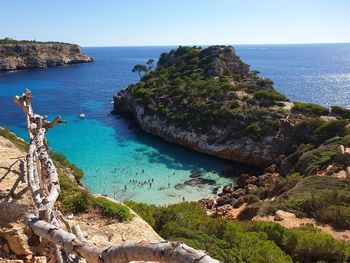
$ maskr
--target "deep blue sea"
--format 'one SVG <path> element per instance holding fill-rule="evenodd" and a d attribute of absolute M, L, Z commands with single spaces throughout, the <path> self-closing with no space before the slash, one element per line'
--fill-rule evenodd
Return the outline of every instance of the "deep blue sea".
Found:
<path fill-rule="evenodd" d="M 96 59 L 93 63 L 37 70 L 0 73 L 0 125 L 9 128 L 21 137 L 26 138 L 24 115 L 20 108 L 11 102 L 13 95 L 21 95 L 25 88 L 32 89 L 34 97 L 33 103 L 34 111 L 52 118 L 59 114 L 70 123 L 58 126 L 48 132 L 49 145 L 56 151 L 63 153 L 73 162 L 83 169 L 85 173 L 83 184 L 96 193 L 105 194 L 118 199 L 131 199 L 149 203 L 162 204 L 178 202 L 184 197 L 188 200 L 195 200 L 210 195 L 212 187 L 232 181 L 219 175 L 226 170 L 242 170 L 240 166 L 201 154 L 167 142 L 143 132 L 136 128 L 129 129 L 126 120 L 109 114 L 113 107 L 111 103 L 113 94 L 129 84 L 137 82 L 138 76 L 130 71 L 133 65 L 146 62 L 150 58 L 157 60 L 161 53 L 169 51 L 172 47 L 105 47 L 103 48 L 84 48 L 84 52 Z M 338 105 L 350 108 L 350 44 L 321 44 L 317 45 L 281 45 L 235 46 L 239 56 L 254 69 L 259 70 L 262 76 L 268 77 L 274 80 L 276 89 L 284 94 L 292 100 L 317 103 L 327 106 Z M 214 180 L 216 185 L 186 186 L 178 191 L 173 186 L 190 179 L 191 171 L 203 171 L 205 178 Z M 133 183 L 129 180 L 146 181 L 154 179 L 153 185 Z M 77 117 L 83 112 L 87 117 L 83 121 Z"/>

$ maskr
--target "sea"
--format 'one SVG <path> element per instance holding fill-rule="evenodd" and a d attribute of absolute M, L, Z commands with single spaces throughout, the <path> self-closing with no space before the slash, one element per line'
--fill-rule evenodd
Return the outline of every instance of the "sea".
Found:
<path fill-rule="evenodd" d="M 83 184 L 94 193 L 105 195 L 123 201 L 131 199 L 140 202 L 162 205 L 184 201 L 189 201 L 211 196 L 214 189 L 223 184 L 233 183 L 239 174 L 252 168 L 243 165 L 214 158 L 165 141 L 152 135 L 147 134 L 138 128 L 130 125 L 123 117 L 111 115 L 113 94 L 130 84 L 138 82 L 138 75 L 130 71 L 135 64 L 144 63 L 151 58 L 157 60 L 161 53 L 170 51 L 174 47 L 163 46 L 161 47 L 87 47 L 82 50 L 95 59 L 93 63 L 50 68 L 0 73 L 0 125 L 9 129 L 24 139 L 28 140 L 25 128 L 25 117 L 21 109 L 10 100 L 14 95 L 21 95 L 25 88 L 32 90 L 34 112 L 47 116 L 51 119 L 58 115 L 69 122 L 49 130 L 47 136 L 51 149 L 63 154 L 84 171 Z M 260 75 L 272 79 L 276 89 L 292 100 L 320 104 L 326 106 L 339 105 L 350 109 L 350 44 L 305 44 L 301 45 L 235 45 L 236 52 L 252 69 L 260 71 Z M 192 185 L 187 181 L 201 173 L 205 184 Z M 81 113 L 86 115 L 85 119 L 78 118 Z"/>

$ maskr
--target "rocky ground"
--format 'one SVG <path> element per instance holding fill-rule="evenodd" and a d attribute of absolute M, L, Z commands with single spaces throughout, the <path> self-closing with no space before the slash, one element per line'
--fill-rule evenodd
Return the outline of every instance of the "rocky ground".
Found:
<path fill-rule="evenodd" d="M 31 234 L 26 225 L 25 220 L 25 215 L 34 209 L 30 192 L 27 186 L 27 179 L 25 175 L 25 152 L 21 150 L 8 140 L 0 136 L 0 262 L 46 262 L 45 254 L 49 251 L 44 242 L 39 246 L 34 246 L 31 242 Z M 96 212 L 90 211 L 85 213 L 75 215 L 71 214 L 66 216 L 72 225 L 78 222 L 87 240 L 100 247 L 107 246 L 114 244 L 120 244 L 126 241 L 155 240 L 161 240 L 160 236 L 144 221 L 135 213 L 133 212 L 134 217 L 132 221 L 121 223 L 111 219 L 106 219 Z"/>
<path fill-rule="evenodd" d="M 272 201 L 276 200 L 279 196 L 275 196 L 267 198 L 261 200 L 256 194 L 260 191 L 265 190 L 271 190 L 275 185 L 281 174 L 274 172 L 275 167 L 273 166 L 265 170 L 265 173 L 259 176 L 251 176 L 247 174 L 242 174 L 238 177 L 236 186 L 230 185 L 223 186 L 214 198 L 206 198 L 199 201 L 199 202 L 206 210 L 208 214 L 215 218 L 225 217 L 230 219 L 268 221 L 273 221 L 278 223 L 287 228 L 294 228 L 308 225 L 312 225 L 321 230 L 329 234 L 338 240 L 346 241 L 350 242 L 350 230 L 338 230 L 331 226 L 320 222 L 312 218 L 298 218 L 295 214 L 281 210 L 276 211 L 274 215 L 265 214 L 266 209 Z M 350 178 L 350 174 L 344 171 L 331 175 L 334 177 L 339 178 L 339 173 L 344 177 Z M 318 176 L 325 176 L 326 170 L 322 173 L 319 173 Z"/>

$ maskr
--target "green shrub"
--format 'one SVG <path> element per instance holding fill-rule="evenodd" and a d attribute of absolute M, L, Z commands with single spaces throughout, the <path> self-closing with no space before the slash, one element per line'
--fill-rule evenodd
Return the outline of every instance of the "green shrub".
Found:
<path fill-rule="evenodd" d="M 254 194 L 248 194 L 250 195 L 245 195 L 243 198 L 246 203 L 247 201 L 247 204 L 253 204 L 259 202 L 260 200 L 259 196 L 258 196 Z"/>
<path fill-rule="evenodd" d="M 281 225 L 269 222 L 258 222 L 251 225 L 250 230 L 252 231 L 263 232 L 267 234 L 269 239 L 274 241 L 278 246 L 292 256 L 293 260 L 299 262 L 317 262 L 321 261 L 332 262 L 344 262 L 349 258 L 350 246 L 343 242 L 338 241 L 334 239 L 328 234 L 324 233 L 313 227 L 307 227 L 291 229 L 287 229 L 282 226 Z"/>
<path fill-rule="evenodd" d="M 68 178 L 63 174 L 61 170 L 58 170 L 61 189 L 59 199 L 61 202 L 63 211 L 73 213 L 85 212 L 91 206 L 93 197 L 88 191 L 80 187 L 76 184 L 68 180 Z"/>
<path fill-rule="evenodd" d="M 57 152 L 51 151 L 50 150 L 49 154 L 52 160 L 53 160 L 59 163 L 65 167 L 67 167 L 71 169 L 72 173 L 77 181 L 79 184 L 84 175 L 82 170 L 78 167 L 72 163 L 68 161 L 68 159 L 62 154 Z"/>
<path fill-rule="evenodd" d="M 165 239 L 184 242 L 189 245 L 197 249 L 201 249 L 207 251 L 210 256 L 223 262 L 231 263 L 238 262 L 293 262 L 292 257 L 295 261 L 304 262 L 314 262 L 322 260 L 329 262 L 344 262 L 348 259 L 349 253 L 349 247 L 346 243 L 334 240 L 332 237 L 313 228 L 298 228 L 289 230 L 276 223 L 270 222 L 261 222 L 253 221 L 241 222 L 224 219 L 214 219 L 207 216 L 202 208 L 197 203 L 183 203 L 162 207 L 131 202 L 127 203 L 140 215 L 144 215 L 153 222 L 156 231 Z"/>
<path fill-rule="evenodd" d="M 316 218 L 322 222 L 328 223 L 333 225 L 335 228 L 342 229 L 350 229 L 350 206 L 339 205 L 333 205 L 326 207 L 316 211 Z"/>
<path fill-rule="evenodd" d="M 28 150 L 28 143 L 21 139 L 16 136 L 15 134 L 4 128 L 0 127 L 0 136 L 1 136 L 11 141 L 12 142 L 19 148 L 26 151 Z"/>
<path fill-rule="evenodd" d="M 327 108 L 320 105 L 315 104 L 298 102 L 294 102 L 294 105 L 292 109 L 294 111 L 306 113 L 310 114 L 314 114 L 318 116 L 324 115 L 328 115 L 329 111 Z"/>
<path fill-rule="evenodd" d="M 349 122 L 343 119 L 342 119 L 340 120 L 333 120 L 324 122 L 321 126 L 316 129 L 314 133 L 314 137 L 318 139 L 314 140 L 319 143 L 323 142 L 328 139 L 337 136 L 344 136 L 347 134 L 348 130 L 347 126 Z"/>
<path fill-rule="evenodd" d="M 350 117 L 350 111 L 349 109 L 338 106 L 333 106 L 331 107 L 331 111 L 334 115 L 335 114 L 343 118 L 345 118 L 349 119 Z"/>
<path fill-rule="evenodd" d="M 259 100 L 279 101 L 288 101 L 288 99 L 283 95 L 279 93 L 273 89 L 267 89 L 263 90 L 260 90 L 256 92 L 255 93 L 255 98 Z"/>
<path fill-rule="evenodd" d="M 93 200 L 93 204 L 97 207 L 99 208 L 103 215 L 110 217 L 112 217 L 120 221 L 130 220 L 132 217 L 130 211 L 125 205 L 116 203 L 116 202 L 111 201 L 103 197 L 95 197 Z"/>

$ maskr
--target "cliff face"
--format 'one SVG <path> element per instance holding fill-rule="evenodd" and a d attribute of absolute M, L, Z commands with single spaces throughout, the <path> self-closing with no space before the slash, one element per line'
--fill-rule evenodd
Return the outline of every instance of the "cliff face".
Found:
<path fill-rule="evenodd" d="M 255 166 L 265 167 L 273 163 L 282 164 L 283 173 L 287 173 L 293 170 L 298 170 L 296 163 L 306 149 L 317 147 L 326 140 L 335 136 L 345 136 L 350 110 L 333 107 L 332 111 L 319 105 L 291 102 L 284 96 L 276 91 L 271 80 L 259 77 L 257 71 L 251 71 L 248 65 L 241 61 L 232 47 L 222 46 L 213 46 L 205 49 L 185 47 L 181 47 L 161 55 L 156 68 L 146 73 L 137 84 L 131 85 L 114 95 L 114 113 L 132 115 L 143 130 L 167 140 L 190 148 L 194 150 L 229 160 L 236 161 Z"/>
<path fill-rule="evenodd" d="M 190 129 L 186 129 L 168 121 L 161 116 L 154 114 L 147 113 L 144 106 L 137 104 L 128 90 L 124 90 L 114 96 L 114 100 L 115 106 L 114 113 L 131 114 L 136 118 L 138 124 L 144 131 L 160 137 L 170 142 L 176 143 L 194 150 L 224 159 L 235 161 L 255 166 L 264 167 L 270 164 L 283 153 L 287 147 L 288 142 L 284 132 L 263 136 L 257 141 L 248 136 L 240 138 L 229 138 L 223 142 L 218 139 L 221 137 L 226 137 L 230 135 L 229 129 L 218 128 L 214 122 L 209 132 L 200 132 Z M 290 123 L 286 122 L 283 125 L 283 130 L 287 131 L 290 127 Z"/>
<path fill-rule="evenodd" d="M 0 71 L 17 70 L 35 68 L 45 68 L 55 66 L 61 66 L 67 64 L 71 64 L 93 62 L 92 58 L 82 53 L 81 49 L 78 45 L 61 43 L 29 42 L 23 42 L 25 43 L 14 41 L 16 42 L 0 42 Z"/>

